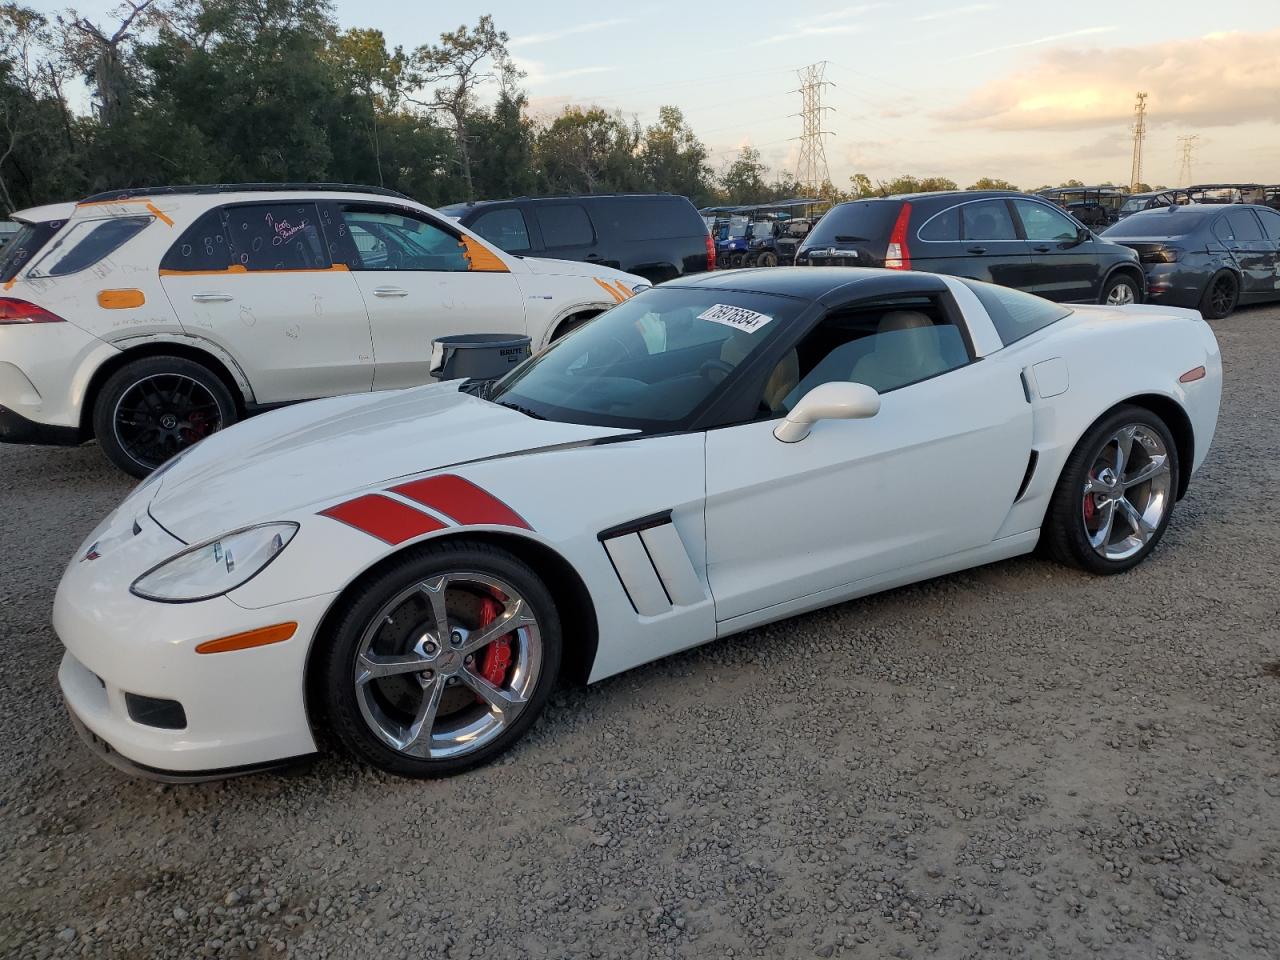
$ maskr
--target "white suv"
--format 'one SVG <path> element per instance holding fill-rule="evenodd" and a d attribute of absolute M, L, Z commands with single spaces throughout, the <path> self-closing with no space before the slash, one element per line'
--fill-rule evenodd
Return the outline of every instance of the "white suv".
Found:
<path fill-rule="evenodd" d="M 122 191 L 14 214 L 23 227 L 0 258 L 0 442 L 75 444 L 96 437 L 113 463 L 140 477 L 191 443 L 254 412 L 278 405 L 331 395 L 405 387 L 430 381 L 433 338 L 457 333 L 528 334 L 536 351 L 570 328 L 650 285 L 642 278 L 592 264 L 514 257 L 428 208 L 391 191 L 345 185 L 258 185 L 254 184 Z"/>

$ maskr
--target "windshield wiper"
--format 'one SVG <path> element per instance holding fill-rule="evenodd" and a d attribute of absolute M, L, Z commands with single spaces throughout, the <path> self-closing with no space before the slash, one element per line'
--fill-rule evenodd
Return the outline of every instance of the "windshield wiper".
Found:
<path fill-rule="evenodd" d="M 548 418 L 524 406 L 507 401 L 494 401 L 499 405 L 513 410 L 517 412 L 538 420 L 547 420 Z"/>

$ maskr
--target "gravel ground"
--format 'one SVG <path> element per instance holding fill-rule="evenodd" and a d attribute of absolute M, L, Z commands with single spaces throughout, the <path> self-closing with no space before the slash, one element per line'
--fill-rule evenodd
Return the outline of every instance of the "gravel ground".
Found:
<path fill-rule="evenodd" d="M 1216 325 L 1227 362 L 1227 390 L 1217 443 L 1154 558 L 1127 576 L 1097 580 L 1031 558 L 1002 563 L 797 618 L 634 671 L 594 687 L 559 692 L 532 734 L 500 764 L 447 782 L 395 781 L 331 756 L 284 774 L 173 788 L 130 779 L 103 765 L 81 747 L 64 718 L 54 678 L 60 650 L 47 618 L 64 560 L 129 486 L 94 450 L 0 448 L 0 864 L 0 954 L 16 957 L 614 957 L 1280 957 L 1280 631 L 1280 465 L 1280 309 L 1250 309 Z"/>

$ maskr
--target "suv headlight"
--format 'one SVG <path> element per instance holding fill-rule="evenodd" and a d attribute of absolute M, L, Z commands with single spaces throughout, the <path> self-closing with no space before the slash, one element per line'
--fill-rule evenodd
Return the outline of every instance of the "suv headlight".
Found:
<path fill-rule="evenodd" d="M 275 522 L 238 530 L 190 548 L 172 557 L 143 574 L 129 587 L 132 593 L 145 599 L 173 603 L 202 601 L 220 596 L 244 584 L 266 568 L 295 536 L 300 525 L 290 522 Z"/>

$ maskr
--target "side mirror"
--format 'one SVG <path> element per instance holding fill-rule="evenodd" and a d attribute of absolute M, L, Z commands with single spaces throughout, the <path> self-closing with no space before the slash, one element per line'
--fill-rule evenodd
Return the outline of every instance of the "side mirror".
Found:
<path fill-rule="evenodd" d="M 866 419 L 874 416 L 880 411 L 881 399 L 877 391 L 867 385 L 853 382 L 833 381 L 816 386 L 803 396 L 774 432 L 775 437 L 782 442 L 791 443 L 800 441 L 807 437 L 813 424 L 821 420 L 832 419 Z"/>
<path fill-rule="evenodd" d="M 1092 231 L 1087 227 L 1082 226 L 1077 229 L 1075 240 L 1070 246 L 1074 246 L 1082 244 L 1092 238 Z"/>

